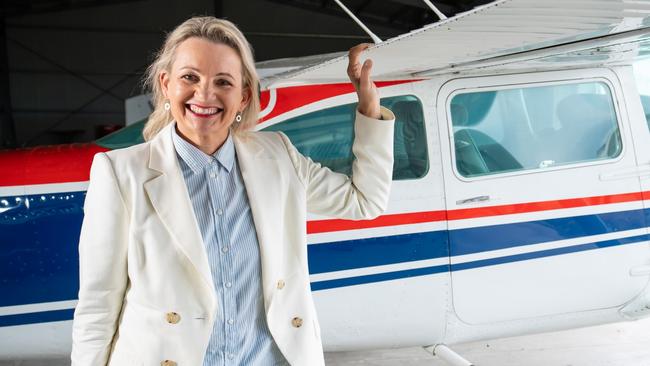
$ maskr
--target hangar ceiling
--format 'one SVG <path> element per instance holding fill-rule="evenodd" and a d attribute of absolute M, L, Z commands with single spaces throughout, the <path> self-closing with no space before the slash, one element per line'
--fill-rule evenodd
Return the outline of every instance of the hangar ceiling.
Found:
<path fill-rule="evenodd" d="M 368 37 L 333 0 L 191 0 L 187 1 L 167 0 L 3 0 L 0 10 L 0 149 L 50 144 L 90 141 L 106 132 L 124 125 L 124 100 L 141 93 L 141 77 L 153 54 L 162 43 L 165 33 L 190 16 L 207 14 L 226 18 L 237 23 L 254 47 L 257 61 L 309 55 L 345 50 L 357 43 L 370 41 Z M 437 15 L 421 0 L 342 0 L 374 33 L 384 40 L 437 21 Z M 484 4 L 490 0 L 432 0 L 437 8 L 448 17 Z"/>

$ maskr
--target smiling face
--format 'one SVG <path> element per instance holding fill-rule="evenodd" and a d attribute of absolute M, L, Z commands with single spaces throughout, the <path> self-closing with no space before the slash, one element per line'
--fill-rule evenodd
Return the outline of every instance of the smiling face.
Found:
<path fill-rule="evenodd" d="M 242 112 L 249 102 L 250 90 L 243 87 L 241 59 L 236 51 L 229 46 L 194 37 L 183 41 L 176 49 L 174 61 L 170 70 L 161 72 L 160 79 L 163 93 L 171 105 L 171 113 L 177 123 L 177 128 L 181 135 L 207 154 L 211 154 L 218 149 L 228 136 L 228 130 L 238 112 Z"/>

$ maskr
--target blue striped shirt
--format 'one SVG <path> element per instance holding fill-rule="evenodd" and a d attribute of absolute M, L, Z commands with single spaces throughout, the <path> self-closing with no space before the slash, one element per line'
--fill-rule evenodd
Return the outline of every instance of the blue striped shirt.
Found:
<path fill-rule="evenodd" d="M 231 133 L 220 148 L 212 155 L 207 155 L 178 135 L 174 127 L 172 131 L 174 146 L 205 247 L 211 270 L 218 303 L 218 309 L 211 336 L 204 360 L 204 366 L 229 365 L 287 365 L 271 335 L 266 322 L 262 292 L 261 266 L 257 236 L 243 180 L 240 173 Z"/>

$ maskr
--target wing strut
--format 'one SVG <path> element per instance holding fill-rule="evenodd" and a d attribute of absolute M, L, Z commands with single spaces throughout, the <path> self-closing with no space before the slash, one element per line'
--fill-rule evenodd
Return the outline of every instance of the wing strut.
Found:
<path fill-rule="evenodd" d="M 431 353 L 444 361 L 451 366 L 474 366 L 474 364 L 468 361 L 458 354 L 443 344 L 437 344 L 428 347 L 424 347 L 425 350 Z"/>
<path fill-rule="evenodd" d="M 383 41 L 377 36 L 359 19 L 339 0 L 333 0 L 359 25 L 369 36 L 370 36 L 375 44 L 379 44 Z"/>
<path fill-rule="evenodd" d="M 447 19 L 447 16 L 445 16 L 430 0 L 423 0 L 426 5 L 438 16 L 440 20 L 444 20 Z"/>

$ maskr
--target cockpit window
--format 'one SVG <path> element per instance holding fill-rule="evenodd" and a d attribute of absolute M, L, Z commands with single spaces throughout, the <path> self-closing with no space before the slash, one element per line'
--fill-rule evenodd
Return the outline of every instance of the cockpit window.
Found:
<path fill-rule="evenodd" d="M 352 103 L 321 110 L 296 117 L 265 128 L 266 131 L 281 131 L 285 133 L 297 149 L 304 155 L 334 171 L 350 175 L 354 156 L 352 152 L 352 145 L 354 138 L 353 122 L 355 114 L 356 103 Z M 381 104 L 393 111 L 396 116 L 394 142 L 394 159 L 393 180 L 402 180 L 419 178 L 425 175 L 428 170 L 428 163 L 425 128 L 422 106 L 419 100 L 413 96 L 398 96 L 381 99 Z"/>
<path fill-rule="evenodd" d="M 473 177 L 507 172 L 547 168 L 562 165 L 613 158 L 619 155 L 622 148 L 615 110 L 610 90 L 606 83 L 594 81 L 579 83 L 505 89 L 456 94 L 451 100 L 448 112 L 452 122 L 456 169 L 463 177 Z"/>
<path fill-rule="evenodd" d="M 132 124 L 112 133 L 101 138 L 95 141 L 95 143 L 105 148 L 114 149 L 124 148 L 144 142 L 144 139 L 142 133 L 146 120 L 143 120 Z"/>

